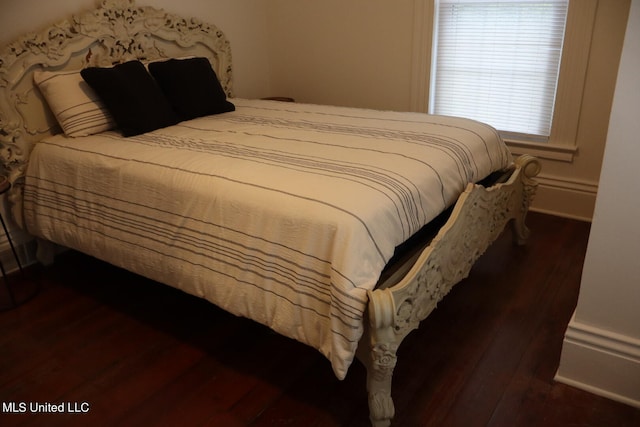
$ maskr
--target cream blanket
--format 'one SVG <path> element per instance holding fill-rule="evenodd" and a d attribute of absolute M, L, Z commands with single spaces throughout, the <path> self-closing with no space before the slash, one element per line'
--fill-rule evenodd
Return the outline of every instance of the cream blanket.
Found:
<path fill-rule="evenodd" d="M 24 213 L 28 230 L 34 235 L 65 245 L 208 300 L 231 313 L 253 319 L 280 333 L 315 347 L 330 360 L 338 378 L 345 376 L 362 333 L 367 290 L 373 289 L 394 248 L 456 201 L 468 182 L 477 181 L 511 163 L 511 156 L 493 128 L 477 122 L 455 118 L 265 101 L 233 99 L 237 111 L 198 119 L 128 139 L 113 131 L 82 138 L 52 137 L 37 144 L 31 156 L 26 179 Z"/>

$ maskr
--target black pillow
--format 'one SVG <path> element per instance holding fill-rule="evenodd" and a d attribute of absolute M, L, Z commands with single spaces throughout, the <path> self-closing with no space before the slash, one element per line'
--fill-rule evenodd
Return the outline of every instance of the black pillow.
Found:
<path fill-rule="evenodd" d="M 81 70 L 81 76 L 91 86 L 105 104 L 124 136 L 132 136 L 175 124 L 180 122 L 169 102 L 143 64 L 138 61 L 129 61 L 110 68 L 91 67 Z"/>
<path fill-rule="evenodd" d="M 172 59 L 160 62 L 153 62 L 149 64 L 149 71 L 155 79 L 181 120 L 187 120 L 202 116 L 234 111 L 236 107 L 226 99 L 226 95 L 208 59 L 203 57 L 182 59 Z"/>

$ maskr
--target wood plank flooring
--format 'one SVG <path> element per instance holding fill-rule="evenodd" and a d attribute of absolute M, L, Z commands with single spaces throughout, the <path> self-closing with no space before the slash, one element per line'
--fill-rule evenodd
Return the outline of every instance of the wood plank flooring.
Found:
<path fill-rule="evenodd" d="M 22 306 L 0 313 L 0 382 L 0 426 L 248 426 L 361 427 L 369 425 L 364 368 L 356 361 L 344 382 L 336 380 L 327 361 L 313 349 L 276 334 L 251 321 L 234 317 L 206 302 L 73 252 L 61 255 L 52 267 L 27 269 L 28 279 L 40 281 L 40 294 Z M 552 381 L 558 364 L 564 331 L 576 304 L 589 227 L 586 223 L 532 213 L 528 222 L 533 234 L 526 247 L 513 246 L 509 229 L 476 264 L 469 278 L 457 285 L 418 330 L 413 332 L 400 348 L 393 389 L 397 412 L 393 426 L 640 426 L 639 410 Z M 65 413 L 30 413 L 7 413 L 5 406 L 12 402 L 69 403 L 89 412 Z"/>

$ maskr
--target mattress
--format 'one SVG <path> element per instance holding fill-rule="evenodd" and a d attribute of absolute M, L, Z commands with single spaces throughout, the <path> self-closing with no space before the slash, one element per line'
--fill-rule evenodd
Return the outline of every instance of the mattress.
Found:
<path fill-rule="evenodd" d="M 368 290 L 372 290 L 395 248 L 453 203 L 469 182 L 476 182 L 511 163 L 511 155 L 495 130 L 486 124 L 459 118 L 235 98 L 236 111 L 201 118 L 126 139 L 115 130 L 77 139 L 58 135 L 37 143 L 30 157 L 24 193 L 24 218 L 29 233 L 83 252 L 207 300 L 235 315 L 251 318 L 284 335 L 315 347 L 330 360 L 336 376 L 344 379 L 362 333 Z"/>

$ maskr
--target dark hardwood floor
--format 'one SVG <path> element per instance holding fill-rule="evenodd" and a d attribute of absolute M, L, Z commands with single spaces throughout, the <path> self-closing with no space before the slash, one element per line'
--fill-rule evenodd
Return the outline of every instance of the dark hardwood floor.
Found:
<path fill-rule="evenodd" d="M 41 284 L 40 293 L 26 304 L 0 313 L 0 426 L 305 426 L 368 426 L 364 368 L 356 361 L 344 382 L 336 380 L 327 361 L 313 349 L 276 334 L 251 321 L 232 316 L 206 302 L 73 252 L 61 255 L 51 268 L 28 268 L 27 275 Z M 513 246 L 509 229 L 476 264 L 469 278 L 457 285 L 419 329 L 411 334 L 400 349 L 393 390 L 397 412 L 393 426 L 640 426 L 640 410 L 554 382 L 565 329 L 576 303 L 589 229 L 589 224 L 538 214 L 529 214 L 532 236 L 526 247 Z M 20 402 L 71 403 L 78 413 L 28 413 L 7 413 L 11 401 L 19 408 Z"/>

